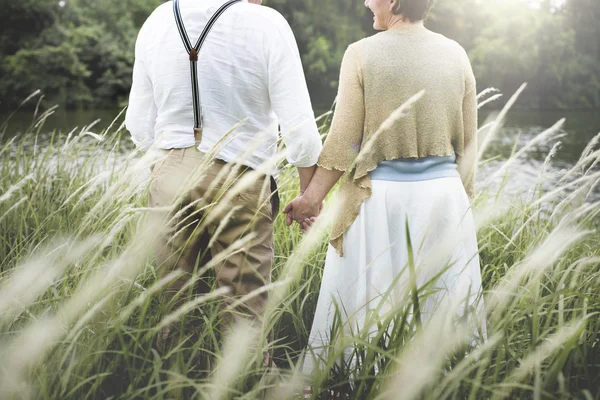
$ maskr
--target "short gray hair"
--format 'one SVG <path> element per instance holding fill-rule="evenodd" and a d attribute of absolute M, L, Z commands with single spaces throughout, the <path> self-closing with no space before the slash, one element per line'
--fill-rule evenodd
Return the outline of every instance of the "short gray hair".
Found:
<path fill-rule="evenodd" d="M 404 18 L 409 20 L 412 22 L 423 20 L 427 18 L 429 12 L 433 6 L 436 0 L 398 0 L 393 10 L 394 14 L 401 14 Z"/>

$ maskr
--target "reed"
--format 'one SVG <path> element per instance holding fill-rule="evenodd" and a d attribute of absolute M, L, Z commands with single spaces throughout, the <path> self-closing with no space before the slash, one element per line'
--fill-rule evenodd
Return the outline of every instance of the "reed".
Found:
<path fill-rule="evenodd" d="M 160 279 L 148 243 L 157 230 L 145 220 L 149 165 L 158 159 L 136 153 L 126 142 L 122 125 L 97 134 L 91 126 L 64 134 L 42 135 L 45 115 L 36 116 L 28 135 L 6 140 L 9 123 L 2 126 L 4 141 L 0 148 L 0 366 L 0 397 L 20 399 L 164 399 L 177 397 L 205 399 L 297 398 L 304 385 L 312 385 L 315 398 L 326 398 L 329 388 L 341 392 L 344 399 L 486 399 L 490 398 L 591 399 L 600 397 L 600 240 L 599 225 L 600 203 L 588 197 L 600 179 L 598 141 L 595 137 L 574 167 L 561 173 L 550 190 L 544 189 L 548 175 L 544 170 L 558 149 L 553 147 L 534 187 L 522 189 L 529 197 L 506 195 L 503 185 L 492 185 L 492 181 L 510 179 L 510 167 L 536 142 L 558 139 L 561 121 L 513 155 L 490 179 L 481 181 L 474 209 L 477 222 L 484 287 L 485 313 L 474 316 L 487 319 L 487 339 L 475 331 L 468 319 L 456 321 L 443 308 L 419 324 L 419 304 L 428 295 L 427 287 L 410 287 L 402 304 L 378 317 L 367 318 L 364 329 L 356 330 L 338 317 L 327 354 L 312 377 L 303 377 L 298 368 L 303 357 L 312 357 L 314 352 L 304 351 L 317 299 L 325 257 L 327 226 L 335 216 L 336 193 L 330 196 L 327 214 L 308 235 L 287 227 L 281 215 L 276 222 L 276 255 L 270 303 L 260 326 L 240 326 L 225 340 L 220 340 L 217 313 L 221 291 L 194 298 L 190 291 L 183 293 L 180 307 L 168 313 L 158 301 L 162 288 L 178 276 L 176 272 Z M 153 344 L 160 327 L 175 322 L 187 327 L 167 355 L 160 357 Z M 207 204 L 198 223 L 207 224 L 227 210 L 228 199 L 257 177 L 231 184 L 218 204 Z M 297 179 L 292 168 L 283 164 L 279 184 L 283 205 L 297 195 Z M 478 157 L 483 164 L 492 155 L 485 151 L 509 109 L 482 129 L 483 144 Z M 264 367 L 262 359 L 266 351 L 274 352 L 277 369 Z M 198 360 L 210 360 L 212 375 L 205 372 Z M 224 257 L 242 248 L 243 241 L 225 250 Z M 210 269 L 215 263 L 198 267 Z"/>

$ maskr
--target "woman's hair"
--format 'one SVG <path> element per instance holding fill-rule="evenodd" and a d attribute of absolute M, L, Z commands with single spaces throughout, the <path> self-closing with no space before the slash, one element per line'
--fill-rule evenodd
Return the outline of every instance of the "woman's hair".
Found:
<path fill-rule="evenodd" d="M 412 22 L 418 21 L 426 19 L 430 10 L 433 6 L 436 0 L 398 0 L 393 10 L 395 14 L 401 14 L 404 18 L 409 20 Z"/>

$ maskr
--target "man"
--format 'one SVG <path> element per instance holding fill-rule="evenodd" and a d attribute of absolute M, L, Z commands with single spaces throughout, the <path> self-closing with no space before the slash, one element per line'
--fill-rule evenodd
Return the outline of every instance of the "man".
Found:
<path fill-rule="evenodd" d="M 237 315 L 252 319 L 260 315 L 267 299 L 266 290 L 261 290 L 269 282 L 274 253 L 273 222 L 278 212 L 278 205 L 271 208 L 268 199 L 276 195 L 268 162 L 276 156 L 279 124 L 288 162 L 298 168 L 302 190 L 308 185 L 321 149 L 321 145 L 297 47 L 292 31 L 283 17 L 274 10 L 260 5 L 263 0 L 248 0 L 234 4 L 220 14 L 197 56 L 197 81 L 201 106 L 200 113 L 194 101 L 189 49 L 184 46 L 183 35 L 177 25 L 172 1 L 159 6 L 141 28 L 136 44 L 133 83 L 125 122 L 135 144 L 142 150 L 156 148 L 164 156 L 153 168 L 149 202 L 152 218 L 163 218 L 166 228 L 154 245 L 161 275 L 177 269 L 186 273 L 166 290 L 165 302 L 177 305 L 203 266 L 212 265 L 217 287 L 228 292 L 221 315 L 227 325 Z M 227 0 L 180 0 L 179 7 L 183 26 L 191 41 L 195 42 L 211 17 L 225 4 Z M 173 335 L 172 327 L 163 331 L 158 340 L 159 345 Z M 201 119 L 201 124 L 194 129 L 196 116 Z M 233 182 L 226 180 L 233 175 Z"/>

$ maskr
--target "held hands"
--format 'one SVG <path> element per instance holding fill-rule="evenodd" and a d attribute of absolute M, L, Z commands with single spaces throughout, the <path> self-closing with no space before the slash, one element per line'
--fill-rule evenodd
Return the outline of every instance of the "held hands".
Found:
<path fill-rule="evenodd" d="M 311 227 L 323 208 L 323 203 L 321 202 L 316 203 L 312 201 L 305 195 L 301 194 L 284 208 L 283 213 L 287 214 L 286 223 L 289 227 L 295 221 L 301 225 L 303 231 L 306 232 Z"/>
<path fill-rule="evenodd" d="M 318 167 L 315 171 L 314 167 L 305 175 L 301 172 L 305 169 L 299 168 L 301 188 L 300 196 L 287 205 L 283 211 L 287 215 L 286 222 L 289 227 L 296 220 L 305 232 L 311 227 L 316 218 L 320 213 L 323 207 L 323 201 L 336 183 L 342 176 L 345 172 L 334 169 L 329 170 L 324 168 Z"/>

